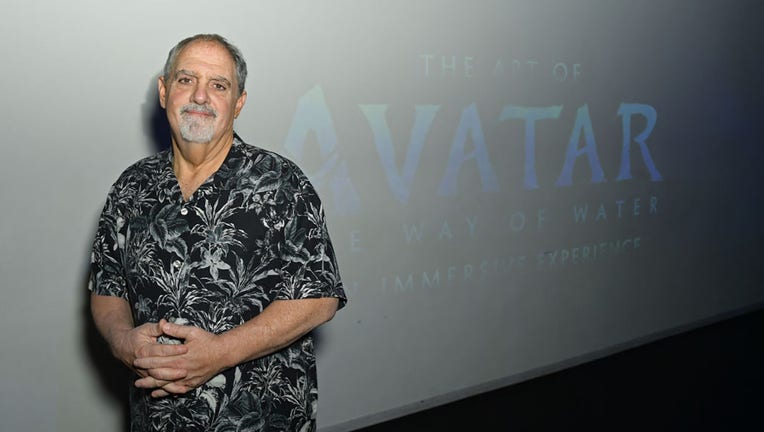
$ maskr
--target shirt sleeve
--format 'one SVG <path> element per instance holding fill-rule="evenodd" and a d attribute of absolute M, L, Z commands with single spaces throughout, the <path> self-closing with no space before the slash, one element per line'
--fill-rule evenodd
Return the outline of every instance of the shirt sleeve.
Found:
<path fill-rule="evenodd" d="M 91 269 L 88 287 L 90 291 L 98 295 L 116 296 L 127 299 L 126 280 L 123 264 L 124 234 L 120 232 L 125 222 L 117 207 L 118 186 L 116 184 L 111 188 L 99 220 L 91 254 Z"/>
<path fill-rule="evenodd" d="M 283 233 L 283 241 L 279 248 L 281 263 L 281 281 L 276 299 L 296 299 L 333 297 L 339 299 L 339 309 L 346 304 L 347 299 L 340 276 L 335 254 L 326 225 L 324 213 L 320 199 L 308 179 L 298 168 L 294 167 L 294 171 L 281 191 L 287 195 Z"/>

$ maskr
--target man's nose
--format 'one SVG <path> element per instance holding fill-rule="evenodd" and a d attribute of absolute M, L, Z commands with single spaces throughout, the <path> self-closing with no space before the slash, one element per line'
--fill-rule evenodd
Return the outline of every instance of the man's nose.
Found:
<path fill-rule="evenodd" d="M 193 101 L 194 103 L 202 105 L 208 101 L 208 94 L 206 86 L 202 85 L 197 85 L 192 95 Z"/>

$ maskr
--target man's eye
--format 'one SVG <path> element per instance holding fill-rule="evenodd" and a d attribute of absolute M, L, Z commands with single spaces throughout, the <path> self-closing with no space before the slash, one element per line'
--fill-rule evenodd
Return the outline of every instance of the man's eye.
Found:
<path fill-rule="evenodd" d="M 227 89 L 227 87 L 226 86 L 222 84 L 216 83 L 215 85 L 214 83 L 214 88 L 218 90 L 223 91 Z"/>
<path fill-rule="evenodd" d="M 178 83 L 183 84 L 187 84 L 191 82 L 191 79 L 186 77 L 182 77 L 178 79 Z"/>

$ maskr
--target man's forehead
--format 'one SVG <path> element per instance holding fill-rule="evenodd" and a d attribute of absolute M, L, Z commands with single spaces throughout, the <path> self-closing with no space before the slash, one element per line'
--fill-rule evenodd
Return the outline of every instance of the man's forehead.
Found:
<path fill-rule="evenodd" d="M 188 73 L 194 73 L 196 68 L 200 66 L 219 68 L 218 74 L 222 74 L 224 78 L 233 79 L 235 74 L 234 71 L 235 67 L 233 58 L 226 48 L 214 41 L 194 41 L 184 47 L 178 55 L 173 66 L 173 73 L 177 74 L 181 72 Z"/>

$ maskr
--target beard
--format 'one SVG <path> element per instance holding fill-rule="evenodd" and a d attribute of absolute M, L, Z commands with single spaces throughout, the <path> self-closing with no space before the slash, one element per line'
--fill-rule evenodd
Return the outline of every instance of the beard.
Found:
<path fill-rule="evenodd" d="M 180 111 L 179 131 L 182 138 L 186 141 L 200 143 L 208 143 L 212 140 L 215 130 L 214 121 L 217 116 L 217 112 L 212 108 L 204 105 L 192 104 L 187 104 L 182 107 Z M 195 114 L 186 114 L 190 111 L 200 112 L 210 114 L 209 116 L 202 116 Z"/>

